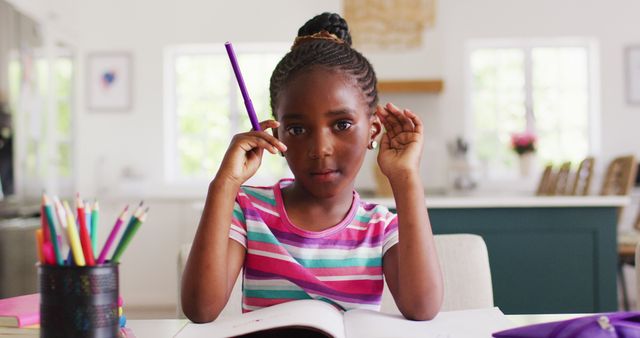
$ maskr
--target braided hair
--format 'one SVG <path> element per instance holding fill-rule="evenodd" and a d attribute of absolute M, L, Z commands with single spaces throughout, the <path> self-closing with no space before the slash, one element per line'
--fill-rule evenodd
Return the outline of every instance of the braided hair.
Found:
<path fill-rule="evenodd" d="M 270 89 L 271 109 L 275 117 L 280 92 L 284 89 L 288 82 L 298 74 L 316 67 L 322 67 L 343 72 L 354 80 L 362 91 L 372 113 L 378 103 L 377 80 L 373 67 L 363 55 L 351 47 L 351 38 L 347 23 L 339 14 L 325 12 L 306 22 L 298 31 L 298 37 L 290 52 L 288 52 L 278 64 L 272 74 L 270 82 Z M 305 38 L 319 34 L 317 33 L 332 34 L 338 39 L 318 38 Z"/>

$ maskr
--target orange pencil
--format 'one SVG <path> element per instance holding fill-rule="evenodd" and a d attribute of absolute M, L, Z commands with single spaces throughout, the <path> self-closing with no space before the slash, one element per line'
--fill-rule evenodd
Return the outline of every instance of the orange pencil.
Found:
<path fill-rule="evenodd" d="M 42 235 L 43 233 L 43 243 L 49 242 L 50 234 L 46 221 L 45 216 L 45 207 L 43 202 L 41 205 L 40 213 L 41 212 L 40 216 Z"/>
<path fill-rule="evenodd" d="M 86 216 L 83 202 L 80 197 L 78 192 L 76 200 L 77 210 L 77 214 L 80 231 L 80 240 L 84 257 L 86 262 L 86 266 L 94 266 L 95 263 L 91 241 L 88 231 L 86 221 Z"/>
<path fill-rule="evenodd" d="M 37 251 L 39 260 L 41 264 L 45 264 L 45 260 L 43 252 L 43 244 L 44 242 L 43 237 L 43 233 L 42 229 L 39 229 L 35 231 L 35 232 L 37 247 Z"/>

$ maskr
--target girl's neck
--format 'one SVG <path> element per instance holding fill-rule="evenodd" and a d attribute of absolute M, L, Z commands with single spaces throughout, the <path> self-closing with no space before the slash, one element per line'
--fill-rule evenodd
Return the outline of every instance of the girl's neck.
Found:
<path fill-rule="evenodd" d="M 347 215 L 353 203 L 353 185 L 336 195 L 331 197 L 318 197 L 311 194 L 299 184 L 295 182 L 281 189 L 282 197 L 285 209 L 290 220 L 299 227 L 311 231 L 321 231 L 331 227 L 341 222 Z M 313 219 L 313 223 L 308 221 Z"/>

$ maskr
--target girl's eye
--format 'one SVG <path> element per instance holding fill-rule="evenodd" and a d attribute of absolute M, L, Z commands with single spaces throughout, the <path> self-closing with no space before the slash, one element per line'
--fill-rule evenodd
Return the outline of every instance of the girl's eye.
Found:
<path fill-rule="evenodd" d="M 305 131 L 303 127 L 297 126 L 291 126 L 286 129 L 289 134 L 296 136 L 301 134 Z"/>
<path fill-rule="evenodd" d="M 342 131 L 349 129 L 352 125 L 352 123 L 348 121 L 338 121 L 335 126 L 337 130 Z"/>

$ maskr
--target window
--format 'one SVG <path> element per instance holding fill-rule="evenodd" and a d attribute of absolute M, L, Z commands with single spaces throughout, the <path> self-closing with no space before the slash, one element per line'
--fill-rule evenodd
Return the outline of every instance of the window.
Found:
<path fill-rule="evenodd" d="M 532 131 L 538 138 L 536 156 L 539 164 L 569 161 L 576 163 L 596 150 L 596 141 L 593 135 L 593 78 L 591 69 L 593 48 L 589 42 L 525 42 L 508 41 L 499 43 L 473 43 L 469 54 L 471 83 L 470 108 L 472 119 L 471 136 L 474 142 L 475 154 L 481 163 L 488 179 L 515 177 L 517 156 L 510 147 L 511 133 Z"/>
<path fill-rule="evenodd" d="M 195 183 L 199 181 L 211 180 L 216 172 L 233 135 L 250 130 L 251 125 L 227 55 L 222 43 L 214 45 L 192 46 L 177 46 L 168 48 L 165 57 L 166 122 L 167 144 L 166 178 L 171 182 Z M 288 47 L 276 45 L 258 46 L 236 44 L 234 46 L 246 85 L 249 92 L 259 120 L 264 120 L 272 117 L 270 106 L 269 89 L 269 81 L 271 74 L 277 63 L 287 51 Z M 267 184 L 286 174 L 287 168 L 284 158 L 265 152 L 260 169 L 251 182 L 255 184 Z"/>
<path fill-rule="evenodd" d="M 73 194 L 73 125 L 74 73 L 74 53 L 72 48 L 59 43 L 46 54 L 40 49 L 32 53 L 27 51 L 11 53 L 8 67 L 10 107 L 15 128 L 14 140 L 16 152 L 14 160 L 17 168 L 15 181 L 17 193 L 29 196 L 39 196 L 44 188 L 55 194 Z"/>

